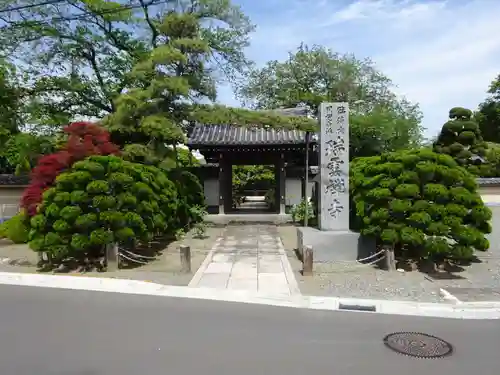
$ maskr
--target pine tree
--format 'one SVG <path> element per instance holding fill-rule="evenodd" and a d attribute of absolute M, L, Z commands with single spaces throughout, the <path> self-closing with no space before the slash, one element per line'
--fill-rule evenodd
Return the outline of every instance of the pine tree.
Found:
<path fill-rule="evenodd" d="M 185 126 L 183 121 L 187 116 L 187 112 L 193 102 L 204 98 L 214 100 L 216 92 L 214 80 L 204 64 L 210 51 L 207 43 L 201 39 L 201 30 L 198 19 L 193 14 L 169 12 L 157 28 L 161 34 L 158 40 L 162 42 L 149 54 L 148 58 L 136 65 L 131 73 L 131 78 L 135 83 L 134 88 L 119 97 L 116 103 L 117 110 L 102 122 L 111 132 L 111 139 L 124 147 L 125 154 L 128 148 L 133 147 L 137 156 L 138 149 L 160 156 L 166 153 L 166 146 L 179 144 L 185 140 Z"/>

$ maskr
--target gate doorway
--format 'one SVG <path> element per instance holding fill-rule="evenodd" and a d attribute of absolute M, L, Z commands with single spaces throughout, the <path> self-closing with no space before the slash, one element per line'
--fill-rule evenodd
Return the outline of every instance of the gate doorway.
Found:
<path fill-rule="evenodd" d="M 233 165 L 231 169 L 232 174 L 231 179 L 232 182 L 231 197 L 232 202 L 231 213 L 242 214 L 246 213 L 251 214 L 279 213 L 279 208 L 276 203 L 276 170 L 275 166 L 259 165 Z"/>
<path fill-rule="evenodd" d="M 213 179 L 204 181 L 205 195 L 209 209 L 215 214 L 239 214 L 248 212 L 253 214 L 262 209 L 264 213 L 285 215 L 286 201 L 286 168 L 304 167 L 305 153 L 307 145 L 304 132 L 285 129 L 278 130 L 274 129 L 254 127 L 240 127 L 232 125 L 206 125 L 197 123 L 194 127 L 189 137 L 187 145 L 192 150 L 196 150 L 204 156 L 207 164 L 215 168 L 216 174 Z M 247 186 L 242 190 L 234 192 L 233 176 L 245 170 L 252 167 L 254 172 L 270 173 L 275 179 L 268 178 L 266 183 L 261 182 Z M 313 142 L 308 144 L 310 154 L 314 146 Z"/>

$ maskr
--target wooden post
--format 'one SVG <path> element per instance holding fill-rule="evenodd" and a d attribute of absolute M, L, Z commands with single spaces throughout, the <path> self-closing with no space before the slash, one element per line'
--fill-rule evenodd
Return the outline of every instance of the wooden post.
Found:
<path fill-rule="evenodd" d="M 40 267 L 44 264 L 44 261 L 43 252 L 38 252 L 37 255 L 37 266 Z"/>
<path fill-rule="evenodd" d="M 106 257 L 107 271 L 117 271 L 120 267 L 120 261 L 118 251 L 118 247 L 116 243 L 114 243 L 106 246 Z"/>
<path fill-rule="evenodd" d="M 279 156 L 278 163 L 276 167 L 277 169 L 277 189 L 278 193 L 277 208 L 279 214 L 285 214 L 286 208 L 286 201 L 285 197 L 286 193 L 286 183 L 285 162 L 285 158 L 283 152 Z"/>
<path fill-rule="evenodd" d="M 181 271 L 184 273 L 190 273 L 191 271 L 191 254 L 190 247 L 185 245 L 181 245 L 180 248 L 180 253 Z"/>
<path fill-rule="evenodd" d="M 306 245 L 304 250 L 303 261 L 303 275 L 306 276 L 311 276 L 313 273 L 313 250 L 312 246 L 308 245 Z"/>
<path fill-rule="evenodd" d="M 38 252 L 38 261 L 37 266 L 41 267 L 45 267 L 48 266 L 48 267 L 52 266 L 52 258 L 50 253 L 46 252 Z"/>
<path fill-rule="evenodd" d="M 309 150 L 310 136 L 310 132 L 306 132 L 306 145 L 305 166 L 305 189 L 303 197 L 305 204 L 305 208 L 304 227 L 308 227 L 308 215 L 309 209 L 308 205 L 309 205 L 308 195 L 309 173 Z"/>
<path fill-rule="evenodd" d="M 224 158 L 224 154 L 220 152 L 219 159 L 219 173 L 218 177 L 219 187 L 219 214 L 226 214 L 227 196 L 227 188 L 226 184 L 227 176 L 226 177 L 228 167 L 226 162 Z"/>
<path fill-rule="evenodd" d="M 396 269 L 396 264 L 394 252 L 394 248 L 391 246 L 386 246 L 385 248 L 384 246 L 385 253 L 386 269 L 389 271 L 395 271 Z"/>

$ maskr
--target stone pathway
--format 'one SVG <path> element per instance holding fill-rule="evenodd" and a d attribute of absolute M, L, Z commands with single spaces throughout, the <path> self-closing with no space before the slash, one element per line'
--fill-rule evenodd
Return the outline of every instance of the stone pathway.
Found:
<path fill-rule="evenodd" d="M 221 239 L 214 246 L 211 252 L 191 281 L 189 286 L 219 289 L 242 290 L 262 293 L 268 295 L 289 295 L 300 294 L 297 283 L 280 238 L 276 226 L 272 225 L 228 225 Z"/>

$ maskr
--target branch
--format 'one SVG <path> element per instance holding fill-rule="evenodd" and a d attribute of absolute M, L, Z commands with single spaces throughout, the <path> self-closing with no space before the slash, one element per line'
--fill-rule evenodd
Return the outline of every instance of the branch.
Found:
<path fill-rule="evenodd" d="M 116 36 L 113 32 L 112 23 L 111 21 L 102 20 L 103 22 L 99 22 L 100 19 L 97 14 L 88 14 L 93 18 L 86 18 L 85 21 L 91 23 L 95 25 L 111 40 L 111 44 L 120 50 L 127 52 L 131 55 L 134 55 L 134 49 L 122 43 Z M 84 8 L 73 2 L 70 2 L 73 6 L 82 11 L 88 13 L 89 9 Z"/>
<path fill-rule="evenodd" d="M 115 106 L 113 102 L 109 97 L 107 91 L 106 85 L 102 76 L 99 66 L 98 67 L 96 52 L 93 46 L 88 42 L 87 46 L 89 50 L 89 54 L 84 52 L 81 54 L 89 60 L 89 61 L 102 91 L 106 98 L 109 102 L 111 106 L 109 112 L 113 112 L 116 110 Z"/>
<path fill-rule="evenodd" d="M 152 21 L 149 14 L 148 7 L 153 4 L 153 1 L 150 1 L 150 2 L 146 4 L 143 0 L 139 0 L 142 7 L 146 22 L 147 22 L 151 30 L 152 34 L 152 39 L 151 41 L 153 48 L 157 48 L 157 39 L 159 35 L 159 33 Z"/>
<path fill-rule="evenodd" d="M 97 108 L 109 113 L 113 113 L 113 108 L 105 104 L 101 101 L 91 98 L 86 95 L 81 91 L 76 92 L 80 97 L 84 101 L 92 105 Z"/>

